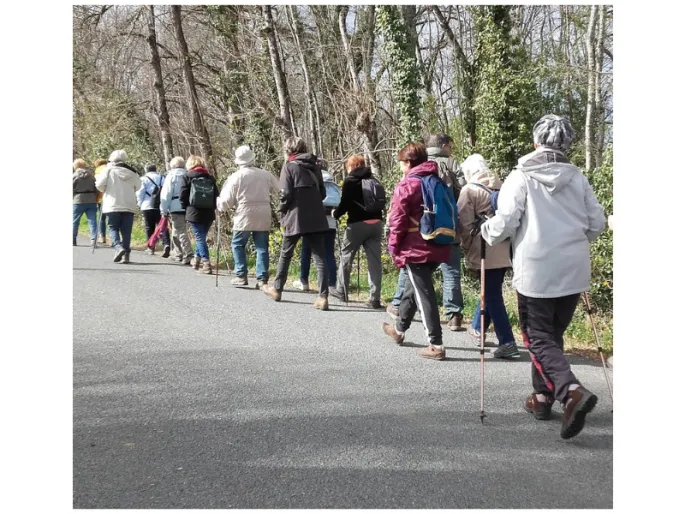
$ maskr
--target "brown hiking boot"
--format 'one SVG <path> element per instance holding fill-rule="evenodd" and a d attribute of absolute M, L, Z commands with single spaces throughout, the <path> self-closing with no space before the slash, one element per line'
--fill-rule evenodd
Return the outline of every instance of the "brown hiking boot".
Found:
<path fill-rule="evenodd" d="M 324 311 L 328 311 L 329 310 L 328 297 L 318 296 L 314 303 L 314 307 L 317 309 Z"/>
<path fill-rule="evenodd" d="M 460 331 L 464 330 L 462 327 L 463 315 L 460 313 L 454 313 L 450 318 L 447 323 L 447 327 L 452 331 Z"/>
<path fill-rule="evenodd" d="M 399 310 L 396 308 L 391 304 L 389 304 L 386 309 L 386 311 L 393 319 L 397 319 L 399 316 Z"/>
<path fill-rule="evenodd" d="M 248 286 L 248 281 L 247 276 L 237 276 L 231 280 L 231 285 L 236 286 Z"/>
<path fill-rule="evenodd" d="M 192 261 L 192 267 L 196 270 L 200 270 L 201 260 L 199 256 L 195 256 Z"/>
<path fill-rule="evenodd" d="M 429 347 L 423 349 L 418 352 L 419 356 L 424 358 L 436 360 L 444 360 L 446 355 L 445 348 L 439 349 L 432 345 L 427 346 Z"/>
<path fill-rule="evenodd" d="M 597 396 L 585 388 L 581 386 L 576 389 L 568 393 L 564 407 L 564 411 L 560 435 L 562 439 L 569 439 L 579 434 L 583 430 L 586 415 L 592 411 L 598 400 Z"/>
<path fill-rule="evenodd" d="M 265 284 L 262 290 L 265 293 L 269 296 L 275 300 L 273 301 L 280 302 L 281 300 L 281 292 L 278 292 L 273 286 L 269 286 Z"/>
<path fill-rule="evenodd" d="M 198 271 L 203 274 L 212 274 L 212 268 L 211 264 L 209 260 L 202 260 L 201 263 L 201 267 Z"/>
<path fill-rule="evenodd" d="M 538 420 L 547 420 L 551 419 L 552 407 L 554 400 L 552 397 L 547 396 L 547 400 L 541 403 L 537 398 L 536 393 L 532 393 L 524 402 L 524 409 L 531 414 Z"/>
<path fill-rule="evenodd" d="M 385 322 L 382 324 L 382 328 L 385 333 L 392 338 L 395 343 L 401 346 L 403 344 L 405 336 L 404 334 L 401 334 L 396 331 L 395 327 Z"/>

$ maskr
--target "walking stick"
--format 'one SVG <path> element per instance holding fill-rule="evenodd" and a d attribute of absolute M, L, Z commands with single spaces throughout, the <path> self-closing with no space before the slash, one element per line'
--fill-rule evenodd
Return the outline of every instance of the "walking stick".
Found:
<path fill-rule="evenodd" d="M 340 239 L 339 230 L 339 225 L 336 219 L 336 238 L 338 243 L 340 259 L 341 267 L 343 264 L 343 258 L 342 247 Z M 347 287 L 345 284 L 344 275 L 344 267 L 343 270 L 343 291 L 345 296 L 345 300 L 346 306 L 349 306 L 348 299 L 349 301 Z"/>
<path fill-rule="evenodd" d="M 601 346 L 599 337 L 594 321 L 591 310 L 591 307 L 588 294 L 587 292 L 582 292 L 583 298 L 594 334 L 596 340 L 597 346 L 598 351 L 602 362 L 604 374 L 609 392 L 612 405 L 612 413 L 613 411 L 613 394 L 608 375 L 604 356 L 603 349 Z"/>
<path fill-rule="evenodd" d="M 480 415 L 481 423 L 484 424 L 484 419 L 486 415 L 484 411 L 484 358 L 485 336 L 485 268 L 486 246 L 485 240 L 480 233 L 481 224 L 488 218 L 478 215 L 477 224 L 471 232 L 472 237 L 479 237 L 481 242 L 481 268 L 480 272 L 481 276 L 480 285 Z"/>
<path fill-rule="evenodd" d="M 97 247 L 97 239 L 99 235 L 99 224 L 101 216 L 101 213 L 99 217 L 96 212 L 96 232 L 92 247 L 92 254 L 94 254 L 95 250 Z"/>
<path fill-rule="evenodd" d="M 216 275 L 215 287 L 218 287 L 219 267 L 219 257 L 220 239 L 219 241 L 220 235 L 220 212 L 218 212 L 216 218 L 216 241 L 215 245 L 216 259 L 216 263 L 215 267 Z"/>
<path fill-rule="evenodd" d="M 358 301 L 360 298 L 360 256 L 361 252 L 359 248 L 358 250 L 357 255 L 357 293 Z"/>

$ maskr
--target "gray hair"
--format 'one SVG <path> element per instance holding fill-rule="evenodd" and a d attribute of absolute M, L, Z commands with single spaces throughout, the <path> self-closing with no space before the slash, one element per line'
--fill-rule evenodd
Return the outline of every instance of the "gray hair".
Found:
<path fill-rule="evenodd" d="M 126 162 L 127 158 L 127 153 L 123 150 L 114 150 L 110 155 L 108 161 L 111 163 L 117 163 Z"/>
<path fill-rule="evenodd" d="M 443 133 L 433 134 L 428 137 L 426 141 L 426 147 L 432 147 L 441 148 L 446 145 L 452 144 L 453 140 L 450 136 Z"/>
<path fill-rule="evenodd" d="M 539 119 L 533 129 L 533 135 L 534 143 L 546 147 L 566 152 L 570 148 L 574 135 L 570 121 L 566 118 L 552 114 L 548 114 Z"/>
<path fill-rule="evenodd" d="M 291 136 L 285 140 L 284 145 L 284 152 L 288 155 L 294 154 L 305 153 L 308 151 L 307 146 L 305 142 L 301 137 L 295 136 Z"/>
<path fill-rule="evenodd" d="M 184 168 L 185 166 L 185 160 L 183 157 L 177 156 L 172 158 L 169 164 L 170 169 Z"/>

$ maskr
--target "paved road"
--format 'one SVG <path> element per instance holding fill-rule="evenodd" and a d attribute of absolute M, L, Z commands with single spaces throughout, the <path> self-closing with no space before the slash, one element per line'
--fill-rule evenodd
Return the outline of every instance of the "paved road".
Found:
<path fill-rule="evenodd" d="M 560 418 L 558 406 L 553 421 L 537 422 L 520 407 L 529 390 L 530 364 L 527 353 L 519 362 L 486 361 L 486 421 L 482 426 L 479 419 L 479 355 L 464 333 L 446 333 L 447 362 L 421 360 L 415 353 L 424 341 L 421 325 L 414 325 L 407 334 L 411 347 L 395 347 L 378 328 L 387 315 L 334 303 L 331 312 L 314 311 L 312 294 L 286 291 L 282 304 L 275 304 L 260 291 L 232 288 L 224 276 L 216 289 L 214 278 L 136 251 L 129 266 L 111 263 L 112 250 L 74 247 L 74 508 L 612 508 L 613 421 L 602 372 L 595 362 L 575 360 L 575 372 L 601 399 L 580 436 L 566 442 L 559 438 Z"/>

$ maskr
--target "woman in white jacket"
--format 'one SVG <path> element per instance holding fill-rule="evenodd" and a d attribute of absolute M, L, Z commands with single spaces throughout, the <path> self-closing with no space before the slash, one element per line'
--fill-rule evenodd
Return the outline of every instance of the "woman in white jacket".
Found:
<path fill-rule="evenodd" d="M 582 430 L 586 414 L 594 408 L 598 398 L 582 386 L 571 370 L 563 352 L 563 335 L 571 320 L 581 293 L 590 287 L 590 245 L 605 228 L 604 212 L 585 176 L 565 156 L 573 137 L 573 130 L 568 119 L 553 115 L 546 115 L 537 122 L 533 130 L 535 151 L 521 158 L 503 184 L 499 195 L 497 214 L 482 225 L 482 235 L 491 246 L 511 237 L 513 252 L 513 285 L 518 293 L 519 317 L 525 345 L 531 353 L 534 391 L 525 401 L 524 408 L 538 419 L 549 419 L 555 398 L 565 407 L 560 436 L 565 439 L 575 436 Z"/>

